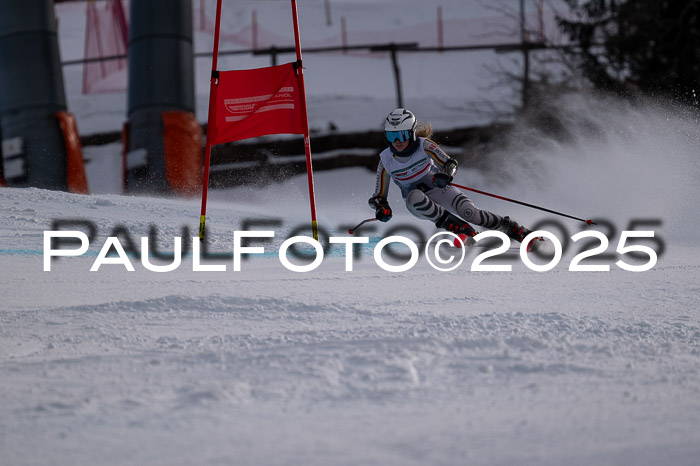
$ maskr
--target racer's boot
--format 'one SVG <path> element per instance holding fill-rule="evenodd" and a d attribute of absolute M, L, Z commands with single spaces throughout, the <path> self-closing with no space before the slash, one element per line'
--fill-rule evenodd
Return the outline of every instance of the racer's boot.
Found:
<path fill-rule="evenodd" d="M 516 221 L 512 220 L 507 216 L 504 216 L 497 229 L 505 233 L 510 238 L 522 243 L 523 241 L 532 231 L 517 223 Z M 529 242 L 527 246 L 527 251 L 530 252 L 537 249 L 539 245 L 544 239 L 541 237 L 534 237 Z"/>
<path fill-rule="evenodd" d="M 438 228 L 443 228 L 455 234 L 459 237 L 461 244 L 455 240 L 455 246 L 459 247 L 463 244 L 470 245 L 474 243 L 473 237 L 477 235 L 478 233 L 470 224 L 454 215 L 446 210 L 445 210 L 435 223 Z"/>

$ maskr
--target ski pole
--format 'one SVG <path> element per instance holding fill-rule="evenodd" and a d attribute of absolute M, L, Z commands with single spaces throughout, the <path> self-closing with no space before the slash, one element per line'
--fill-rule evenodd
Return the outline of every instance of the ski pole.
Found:
<path fill-rule="evenodd" d="M 598 225 L 590 219 L 584 219 L 573 216 L 563 213 L 559 212 L 535 205 L 512 199 L 498 195 L 471 188 L 454 183 L 450 183 L 450 185 L 463 189 L 502 200 L 522 205 L 528 207 L 544 211 L 576 220 L 581 221 L 589 225 Z"/>
<path fill-rule="evenodd" d="M 375 218 L 369 218 L 362 221 L 357 225 L 355 227 L 348 230 L 348 233 L 352 235 L 356 231 L 363 225 L 366 223 L 378 220 Z"/>

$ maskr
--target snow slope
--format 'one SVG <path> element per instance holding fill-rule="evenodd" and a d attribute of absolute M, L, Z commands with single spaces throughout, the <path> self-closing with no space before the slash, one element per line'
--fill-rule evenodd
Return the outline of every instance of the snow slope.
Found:
<path fill-rule="evenodd" d="M 295 177 L 282 184 L 212 192 L 207 223 L 212 252 L 233 252 L 233 232 L 246 220 L 275 221 L 275 235 L 263 254 L 243 261 L 241 271 L 233 272 L 231 258 L 212 262 L 226 265 L 226 272 L 194 272 L 189 254 L 173 273 L 148 272 L 133 255 L 134 273 L 119 265 L 102 265 L 98 272 L 89 272 L 105 239 L 123 225 L 136 243 L 156 225 L 159 251 L 172 251 L 173 237 L 196 232 L 200 201 L 102 195 L 81 196 L 33 189 L 0 189 L 0 290 L 3 298 L 0 313 L 0 444 L 4 464 L 353 464 L 695 465 L 700 457 L 697 426 L 700 421 L 700 313 L 700 249 L 695 242 L 698 168 L 696 114 L 652 104 L 638 107 L 590 98 L 565 100 L 561 116 L 571 120 L 571 138 L 564 144 L 523 125 L 517 146 L 503 149 L 502 173 L 522 175 L 509 181 L 463 167 L 456 181 L 580 215 L 608 219 L 616 228 L 610 252 L 631 218 L 658 219 L 660 224 L 650 227 L 667 247 L 652 270 L 635 274 L 621 270 L 612 259 L 593 261 L 610 264 L 610 272 L 572 272 L 567 269 L 577 249 L 569 249 L 558 266 L 546 273 L 532 272 L 513 256 L 497 264 L 512 264 L 512 272 L 471 272 L 469 267 L 479 250 L 471 249 L 463 266 L 451 272 L 436 272 L 423 257 L 406 273 L 385 272 L 372 259 L 376 239 L 396 224 L 416 225 L 391 191 L 396 218 L 382 228 L 364 231 L 373 239 L 346 273 L 343 250 L 335 248 L 315 271 L 297 274 L 283 267 L 276 255 L 280 244 L 297 226 L 308 225 L 305 177 Z M 373 175 L 359 168 L 315 174 L 320 223 L 332 235 L 345 236 L 346 228 L 368 215 L 366 200 L 374 184 Z M 98 235 L 85 257 L 56 259 L 50 272 L 43 271 L 42 236 L 55 219 L 82 219 L 95 223 Z M 533 225 L 542 215 L 474 195 L 476 203 Z M 579 230 L 576 222 L 565 222 L 569 235 Z"/>
<path fill-rule="evenodd" d="M 104 193 L 84 196 L 34 189 L 0 189 L 0 465 L 236 464 L 527 465 L 696 465 L 700 460 L 697 426 L 700 422 L 700 250 L 696 240 L 700 136 L 696 110 L 646 102 L 632 105 L 582 94 L 555 102 L 569 135 L 560 139 L 524 121 L 492 161 L 489 172 L 462 165 L 455 181 L 583 217 L 607 220 L 611 252 L 632 218 L 659 221 L 651 228 L 666 246 L 655 267 L 643 273 L 624 272 L 609 258 L 610 272 L 570 272 L 567 268 L 578 248 L 570 248 L 554 270 L 540 274 L 527 269 L 515 255 L 497 264 L 513 264 L 511 272 L 471 272 L 469 266 L 480 249 L 470 250 L 464 264 L 453 272 L 437 272 L 422 258 L 406 273 L 384 272 L 371 257 L 376 240 L 397 224 L 417 225 L 426 234 L 435 230 L 410 218 L 393 188 L 390 197 L 396 218 L 375 230 L 364 230 L 372 239 L 347 273 L 342 250 L 334 249 L 315 272 L 295 273 L 284 268 L 275 254 L 280 244 L 297 226 L 309 225 L 305 177 L 297 177 L 280 184 L 211 192 L 207 223 L 212 252 L 233 252 L 233 233 L 245 220 L 275 221 L 275 238 L 265 245 L 266 253 L 243 261 L 241 272 L 233 272 L 230 258 L 205 263 L 227 265 L 226 272 L 194 272 L 190 254 L 173 273 L 148 272 L 133 255 L 134 273 L 119 265 L 103 265 L 98 272 L 89 271 L 108 235 L 125 231 L 136 243 L 156 226 L 159 251 L 172 251 L 173 237 L 198 231 L 199 199 L 133 197 L 108 194 L 115 186 L 96 185 Z M 347 227 L 372 214 L 365 203 L 374 187 L 374 175 L 359 168 L 316 173 L 319 224 L 333 235 L 345 236 Z M 43 236 L 54 220 L 81 220 L 95 224 L 98 233 L 84 257 L 54 260 L 51 272 L 43 272 Z M 476 204 L 532 225 L 551 216 L 474 194 Z M 112 108 L 99 99 L 83 103 L 81 118 L 97 120 Z M 110 180 L 111 161 L 95 159 L 89 166 L 91 180 Z M 577 221 L 561 221 L 569 236 L 580 230 Z"/>
<path fill-rule="evenodd" d="M 700 419 L 698 282 L 700 266 L 697 246 L 670 246 L 653 270 L 637 274 L 623 271 L 576 273 L 566 270 L 571 254 L 554 271 L 538 274 L 512 259 L 514 272 L 469 272 L 468 264 L 448 274 L 432 270 L 422 258 L 412 270 L 398 274 L 382 271 L 367 253 L 355 262 L 354 272 L 345 272 L 343 257 L 327 257 L 315 272 L 295 273 L 285 269 L 273 253 L 244 261 L 240 272 L 234 272 L 228 259 L 226 272 L 193 272 L 189 256 L 175 272 L 161 274 L 145 270 L 134 257 L 135 273 L 119 265 L 103 265 L 97 273 L 89 270 L 106 236 L 117 224 L 126 225 L 134 238 L 148 235 L 148 224 L 158 225 L 162 251 L 183 226 L 196 227 L 198 201 L 138 198 L 105 195 L 82 196 L 31 189 L 1 190 L 3 215 L 0 330 L 0 444 L 4 464 L 655 464 L 696 464 L 700 454 L 696 428 Z M 100 236 L 87 256 L 54 261 L 51 272 L 42 272 L 42 233 L 55 218 L 86 218 L 98 224 Z M 210 209 L 210 232 L 216 251 L 232 251 L 232 230 L 258 210 L 244 203 L 214 201 Z M 350 170 L 317 176 L 322 194 L 349 176 L 370 181 L 366 173 Z M 279 238 L 307 218 L 300 207 L 289 212 L 276 232 Z M 295 196 L 301 177 L 279 187 L 277 195 Z M 349 207 L 346 211 L 360 217 L 361 209 Z"/>

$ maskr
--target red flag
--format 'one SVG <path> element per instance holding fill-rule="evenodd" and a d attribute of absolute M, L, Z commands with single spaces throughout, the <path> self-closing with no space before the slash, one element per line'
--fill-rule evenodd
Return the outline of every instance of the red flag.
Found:
<path fill-rule="evenodd" d="M 282 65 L 257 69 L 225 71 L 220 72 L 216 98 L 216 124 L 212 139 L 209 144 L 213 145 L 271 134 L 305 134 L 302 119 L 302 104 L 300 96 L 298 80 L 292 63 Z"/>

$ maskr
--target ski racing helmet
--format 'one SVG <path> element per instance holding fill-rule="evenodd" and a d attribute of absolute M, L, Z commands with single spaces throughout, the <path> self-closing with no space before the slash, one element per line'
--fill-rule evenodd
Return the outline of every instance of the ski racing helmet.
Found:
<path fill-rule="evenodd" d="M 417 121 L 413 113 L 408 110 L 402 108 L 398 108 L 391 112 L 387 117 L 385 121 L 385 137 L 391 151 L 395 156 L 406 157 L 412 155 L 419 145 L 416 135 L 416 131 Z M 409 145 L 403 151 L 399 151 L 392 145 L 395 140 L 399 140 L 400 142 L 409 141 Z"/>
<path fill-rule="evenodd" d="M 417 125 L 417 121 L 413 113 L 403 108 L 399 108 L 392 111 L 386 118 L 384 128 L 386 139 L 390 146 L 397 139 L 401 142 L 407 141 L 414 142 L 416 139 L 416 134 L 415 130 Z"/>

